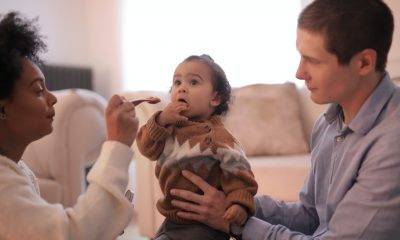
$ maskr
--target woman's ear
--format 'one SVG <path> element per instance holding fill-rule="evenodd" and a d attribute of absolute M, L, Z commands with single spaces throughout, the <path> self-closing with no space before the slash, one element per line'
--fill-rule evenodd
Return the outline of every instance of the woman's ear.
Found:
<path fill-rule="evenodd" d="M 0 120 L 5 120 L 7 116 L 5 112 L 5 108 L 4 105 L 0 103 Z"/>
<path fill-rule="evenodd" d="M 219 106 L 221 102 L 221 99 L 219 95 L 218 96 L 218 92 L 214 92 L 212 98 L 210 102 L 210 106 L 215 107 Z"/>
<path fill-rule="evenodd" d="M 4 100 L 0 100 L 0 112 L 5 112 L 5 110 L 6 100 L 2 99 Z"/>

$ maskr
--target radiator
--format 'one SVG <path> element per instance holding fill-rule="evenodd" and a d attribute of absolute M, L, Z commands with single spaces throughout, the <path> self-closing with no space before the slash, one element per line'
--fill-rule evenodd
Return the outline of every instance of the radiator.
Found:
<path fill-rule="evenodd" d="M 52 65 L 41 65 L 40 68 L 45 76 L 47 88 L 51 91 L 53 90 L 57 90 L 73 88 L 80 88 L 84 89 L 93 90 L 92 85 L 92 70 L 89 68 L 79 67 L 75 67 Z"/>

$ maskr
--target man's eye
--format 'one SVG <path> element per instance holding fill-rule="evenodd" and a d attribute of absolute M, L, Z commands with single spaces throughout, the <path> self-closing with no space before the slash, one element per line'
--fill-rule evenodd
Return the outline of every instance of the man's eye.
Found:
<path fill-rule="evenodd" d="M 321 62 L 315 59 L 309 59 L 308 62 L 312 64 L 318 64 Z"/>

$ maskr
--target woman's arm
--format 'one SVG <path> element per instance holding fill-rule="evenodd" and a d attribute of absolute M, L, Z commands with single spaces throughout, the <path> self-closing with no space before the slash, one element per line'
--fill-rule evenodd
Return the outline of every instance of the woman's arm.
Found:
<path fill-rule="evenodd" d="M 112 96 L 106 111 L 106 117 L 108 141 L 104 143 L 99 157 L 88 176 L 89 185 L 87 191 L 79 197 L 75 207 L 64 209 L 61 204 L 50 204 L 43 200 L 30 185 L 27 178 L 17 164 L 6 158 L 0 158 L 0 239 L 78 239 L 93 240 L 102 239 L 107 240 L 116 238 L 128 223 L 132 215 L 132 207 L 129 201 L 125 198 L 124 194 L 128 181 L 128 168 L 133 154 L 130 147 L 134 140 L 137 132 L 138 122 L 135 116 L 134 106 L 118 96 Z"/>
<path fill-rule="evenodd" d="M 34 240 L 45 239 L 82 239 L 93 240 L 102 239 L 106 240 L 113 239 L 118 236 L 129 222 L 133 211 L 132 206 L 124 196 L 124 192 L 128 181 L 128 167 L 133 153 L 128 146 L 114 141 L 108 141 L 103 146 L 102 152 L 89 175 L 89 185 L 87 191 L 79 197 L 75 207 L 64 209 L 61 204 L 49 204 L 31 189 L 25 177 L 18 168 L 3 160 L 0 165 L 0 239 L 30 239 Z"/>

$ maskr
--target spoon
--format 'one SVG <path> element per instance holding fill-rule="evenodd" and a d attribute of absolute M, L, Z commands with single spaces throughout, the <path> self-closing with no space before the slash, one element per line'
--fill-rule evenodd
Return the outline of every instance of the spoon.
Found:
<path fill-rule="evenodd" d="M 150 97 L 143 99 L 131 100 L 131 101 L 134 105 L 135 106 L 136 106 L 142 103 L 143 102 L 147 102 L 151 104 L 155 104 L 160 102 L 161 101 L 160 98 L 156 97 Z"/>

